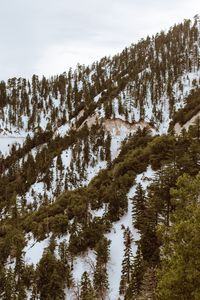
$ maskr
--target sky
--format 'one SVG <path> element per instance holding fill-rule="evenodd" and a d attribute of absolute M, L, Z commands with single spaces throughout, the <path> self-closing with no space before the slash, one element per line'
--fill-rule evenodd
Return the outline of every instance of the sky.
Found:
<path fill-rule="evenodd" d="M 70 67 L 75 68 L 78 63 L 88 65 L 104 56 L 114 55 L 133 43 L 136 43 L 139 39 L 156 33 L 162 30 L 166 30 L 175 23 L 181 22 L 185 19 L 191 18 L 195 15 L 200 13 L 200 0 L 194 0 L 103 0 L 5 0 L 0 0 L 0 80 L 5 80 L 12 77 L 30 77 L 34 74 L 49 76 L 59 74 L 69 69 Z"/>

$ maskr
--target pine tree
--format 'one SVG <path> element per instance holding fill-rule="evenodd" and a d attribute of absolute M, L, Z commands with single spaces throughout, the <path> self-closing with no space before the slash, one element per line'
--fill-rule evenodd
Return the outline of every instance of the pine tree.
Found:
<path fill-rule="evenodd" d="M 81 279 L 81 287 L 80 300 L 93 300 L 97 299 L 95 297 L 95 293 L 90 280 L 89 276 L 87 272 L 84 272 Z"/>
<path fill-rule="evenodd" d="M 199 246 L 200 242 L 199 230 L 200 222 L 200 208 L 199 204 L 200 184 L 200 174 L 195 179 L 186 174 L 185 174 L 179 178 L 177 182 L 177 187 L 171 190 L 172 199 L 174 204 L 176 205 L 176 209 L 170 217 L 171 225 L 169 229 L 163 226 L 159 226 L 159 234 L 162 240 L 163 245 L 161 255 L 161 265 L 158 274 L 158 284 L 157 291 L 158 299 L 166 300 L 170 299 L 174 300 L 179 299 L 200 299 L 200 279 L 199 275 L 200 263 L 200 250 Z"/>
<path fill-rule="evenodd" d="M 57 260 L 55 256 L 48 250 L 46 250 L 43 254 L 43 255 L 37 267 L 37 287 L 40 298 L 42 300 L 50 299 L 55 300 L 60 299 L 60 300 L 64 299 L 64 290 L 66 279 L 66 275 L 64 271 L 63 267 L 59 260 Z"/>
<path fill-rule="evenodd" d="M 141 231 L 145 224 L 146 220 L 146 199 L 145 192 L 143 189 L 141 184 L 139 183 L 136 188 L 136 191 L 134 196 L 132 199 L 132 218 L 134 227 L 140 231 Z"/>
<path fill-rule="evenodd" d="M 1 291 L 1 299 L 4 300 L 10 299 L 12 300 L 16 299 L 15 296 L 15 282 L 14 275 L 11 268 L 9 268 L 3 275 L 3 279 L 2 277 L 0 278 L 4 280 L 3 281 L 0 286 L 1 288 L 0 293 Z M 3 284 L 5 285 L 1 286 L 3 282 Z"/>
<path fill-rule="evenodd" d="M 96 296 L 99 297 L 101 298 L 99 299 L 104 299 L 109 287 L 108 276 L 107 269 L 107 265 L 109 257 L 109 250 L 110 240 L 109 242 L 106 238 L 102 238 L 99 242 L 96 247 L 96 256 L 97 256 L 95 269 L 94 274 L 94 288 L 96 292 Z"/>
<path fill-rule="evenodd" d="M 61 155 L 58 155 L 56 164 L 57 168 L 57 170 L 59 170 L 62 174 L 63 168 L 63 164 L 62 160 Z"/>
<path fill-rule="evenodd" d="M 60 258 L 61 263 L 64 265 L 65 274 L 66 280 L 66 284 L 69 289 L 72 284 L 72 277 L 71 266 L 69 265 L 72 265 L 72 259 L 70 255 L 68 250 L 68 246 L 66 242 L 64 241 L 59 244 L 58 251 Z"/>
<path fill-rule="evenodd" d="M 26 298 L 25 284 L 24 279 L 25 279 L 23 275 L 24 275 L 25 271 L 25 263 L 23 258 L 22 255 L 18 254 L 16 258 L 15 273 L 15 293 L 17 297 L 17 299 L 22 300 Z"/>
<path fill-rule="evenodd" d="M 119 291 L 121 295 L 125 294 L 129 284 L 130 284 L 131 279 L 132 267 L 133 254 L 132 251 L 132 245 L 133 239 L 132 234 L 129 228 L 130 227 L 127 227 L 124 232 L 124 255 L 122 263 L 122 272 L 121 276 L 120 287 Z"/>
<path fill-rule="evenodd" d="M 144 300 L 148 299 L 149 300 L 156 300 L 157 298 L 156 294 L 157 278 L 156 270 L 153 268 L 147 268 L 147 269 L 144 275 L 141 285 L 141 289 L 139 294 L 137 298 L 137 300 Z"/>
<path fill-rule="evenodd" d="M 126 300 L 128 300 L 132 298 L 134 295 L 135 299 L 139 294 L 141 290 L 141 287 L 144 274 L 146 268 L 146 264 L 144 260 L 143 259 L 140 244 L 138 244 L 138 246 L 136 254 L 134 258 L 133 259 L 131 276 L 131 280 L 126 292 L 125 297 Z"/>
<path fill-rule="evenodd" d="M 110 134 L 109 132 L 105 141 L 105 158 L 107 161 L 109 165 L 111 162 L 111 143 L 112 139 Z"/>

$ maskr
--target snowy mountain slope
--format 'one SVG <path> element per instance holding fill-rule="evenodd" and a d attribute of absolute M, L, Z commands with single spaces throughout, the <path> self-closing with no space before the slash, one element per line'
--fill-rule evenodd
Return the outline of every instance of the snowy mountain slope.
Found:
<path fill-rule="evenodd" d="M 122 92 L 118 96 L 118 98 L 112 101 L 112 108 L 111 119 L 121 119 L 122 121 L 126 121 L 130 124 L 140 124 L 142 118 L 146 124 L 152 123 L 158 133 L 167 133 L 171 119 L 169 103 L 170 101 L 166 93 L 167 87 L 164 87 L 161 98 L 157 100 L 156 105 L 153 104 L 150 91 L 150 81 L 147 85 L 146 97 L 143 100 L 143 106 L 142 108 L 143 112 L 141 115 L 141 107 L 134 98 L 132 88 L 135 84 L 134 82 L 130 82 Z M 0 146 L 0 150 L 3 155 L 8 155 L 10 149 L 12 144 L 19 143 L 21 146 L 28 134 L 32 137 L 33 132 L 28 129 L 28 117 L 24 115 L 22 128 L 10 125 L 9 130 L 7 129 L 8 119 L 2 120 L 0 126 L 1 131 L 0 136 L 1 141 Z M 184 106 L 184 99 L 188 96 L 192 89 L 198 88 L 200 84 L 199 81 L 200 71 L 196 67 L 190 72 L 186 72 L 177 79 L 172 88 L 172 91 L 174 99 L 174 111 L 176 111 Z M 83 109 L 77 118 L 72 120 L 61 126 L 56 128 L 54 123 L 55 132 L 53 136 L 59 136 L 64 137 L 74 125 L 83 116 L 84 112 Z M 86 122 L 90 128 L 97 120 L 105 119 L 105 127 L 108 122 L 105 116 L 105 109 L 103 105 L 100 110 L 96 109 L 95 114 L 86 120 L 82 125 Z M 38 124 L 44 131 L 51 119 L 50 115 L 42 113 Z M 60 107 L 58 111 L 63 109 L 58 98 L 57 101 L 57 106 L 53 106 L 52 109 Z M 123 112 L 119 113 L 119 105 L 123 108 Z M 141 80 L 144 79 L 141 74 Z M 8 112 L 4 112 L 5 116 Z M 132 133 L 131 129 L 128 133 Z M 159 114 L 159 120 L 157 119 Z M 105 129 L 109 130 L 109 127 Z"/>
<path fill-rule="evenodd" d="M 145 192 L 153 180 L 155 173 L 151 168 L 159 170 L 161 161 L 165 163 L 168 157 L 161 157 L 164 151 L 171 157 L 167 151 L 164 138 L 176 112 L 185 106 L 191 91 L 197 91 L 200 85 L 199 42 L 199 29 L 197 21 L 190 22 L 186 20 L 182 24 L 176 25 L 167 32 L 158 34 L 154 37 L 148 37 L 126 49 L 121 53 L 111 58 L 105 58 L 89 67 L 78 66 L 76 70 L 47 79 L 43 76 L 40 80 L 35 74 L 30 82 L 21 78 L 9 79 L 7 83 L 0 82 L 0 151 L 4 154 L 0 156 L 0 244 L 7 273 L 12 266 L 13 283 L 16 281 L 15 275 L 19 271 L 19 278 L 23 268 L 30 268 L 34 276 L 38 276 L 38 268 L 42 267 L 43 259 L 49 259 L 57 265 L 61 263 L 66 272 L 71 272 L 72 280 L 70 288 L 62 287 L 67 299 L 75 300 L 80 289 L 82 275 L 86 270 L 93 284 L 94 270 L 99 259 L 96 248 L 103 237 L 110 240 L 110 260 L 106 263 L 109 287 L 106 299 L 114 300 L 118 299 L 124 249 L 124 232 L 128 226 L 133 234 L 132 253 L 136 255 L 137 241 L 140 237 L 133 227 L 131 198 L 135 195 L 137 183 L 141 183 Z M 30 283 L 26 289 L 30 298 L 34 292 L 35 285 Z M 195 121 L 199 112 L 182 126 L 186 128 Z M 62 252 L 59 247 L 63 242 L 66 253 Z M 22 146 L 11 147 L 16 141 Z M 165 137 L 170 146 L 171 140 Z M 175 128 L 180 132 L 177 122 Z M 155 144 L 151 143 L 155 136 Z M 154 158 L 160 155 L 160 159 Z"/>
<path fill-rule="evenodd" d="M 135 255 L 137 247 L 136 243 L 139 237 L 137 231 L 133 228 L 132 209 L 132 198 L 135 194 L 137 184 L 141 184 L 146 192 L 149 185 L 150 185 L 154 177 L 155 172 L 152 170 L 151 166 L 148 166 L 147 170 L 136 176 L 135 183 L 128 193 L 128 209 L 127 214 L 122 217 L 119 222 L 114 223 L 111 232 L 105 236 L 111 241 L 110 250 L 110 256 L 108 264 L 109 287 L 109 291 L 106 299 L 114 300 L 119 298 L 119 287 L 121 275 L 121 263 L 123 258 L 124 246 L 124 241 L 123 234 L 124 228 L 129 227 L 132 232 L 134 240 L 132 247 L 133 255 Z M 95 262 L 95 254 L 93 251 L 89 251 L 82 256 L 76 258 L 73 262 L 73 269 L 74 287 L 70 290 L 66 290 L 66 299 L 74 300 L 74 290 L 80 285 L 82 274 L 86 271 L 90 274 L 91 278 L 93 277 Z M 45 248 L 47 247 L 50 241 L 50 237 L 40 242 L 36 241 L 35 242 L 33 237 L 32 237 L 28 239 L 28 244 L 24 250 L 25 260 L 28 264 L 33 263 L 35 266 L 41 258 Z M 58 246 L 63 240 L 68 240 L 70 236 L 64 236 L 61 238 L 57 238 L 56 242 Z M 105 207 L 104 210 L 100 209 L 101 210 L 95 212 L 93 216 L 102 216 L 106 209 Z"/>
<path fill-rule="evenodd" d="M 126 121 L 125 116 L 119 114 L 119 110 L 117 100 L 113 100 L 114 112 L 110 119 L 105 119 L 105 112 L 97 111 L 95 115 L 89 118 L 82 124 L 80 128 L 83 128 L 83 124 L 87 124 L 90 129 L 98 120 L 100 120 L 106 131 L 111 134 L 111 160 L 115 159 L 120 152 L 121 144 L 125 138 L 134 133 L 139 128 L 137 127 L 143 128 L 146 126 L 150 128 L 153 134 L 160 133 L 167 133 L 171 119 L 170 120 L 169 104 L 169 100 L 165 94 L 157 103 L 157 107 L 160 107 L 160 110 L 164 116 L 161 115 L 162 122 L 160 122 L 155 126 L 155 122 L 153 122 L 154 125 L 149 125 L 149 121 L 154 119 L 152 105 L 148 97 L 144 106 L 145 111 L 148 112 L 143 121 L 140 121 L 139 116 L 139 108 L 132 109 L 132 106 L 129 107 L 128 121 Z M 178 79 L 178 83 L 174 84 L 173 90 L 175 102 L 175 111 L 183 107 L 184 107 L 184 100 L 189 94 L 191 90 L 197 88 L 200 75 L 200 71 L 196 69 L 196 71 L 188 73 Z M 95 157 L 98 163 L 94 166 L 89 167 L 88 171 L 85 172 L 85 177 L 88 180 L 80 180 L 78 186 L 85 185 L 103 168 L 106 168 L 106 162 L 101 162 L 100 157 Z M 36 195 L 36 199 L 46 191 L 45 186 L 41 181 L 30 187 L 29 191 L 26 195 L 28 202 L 32 194 Z M 54 181 L 52 184 L 52 191 L 47 193 L 48 199 L 52 199 L 57 187 L 55 171 L 57 157 L 55 157 L 51 171 L 53 174 Z M 62 137 L 69 131 L 70 125 L 66 124 L 58 128 L 58 129 L 54 134 Z M 64 159 L 65 151 L 63 151 L 62 158 L 64 169 L 64 178 L 70 165 L 70 159 Z M 130 96 L 127 91 L 124 102 L 123 100 L 121 105 L 127 109 L 128 100 Z M 134 121 L 131 115 L 138 116 Z M 64 181 L 59 185 L 64 187 Z M 77 188 L 77 185 L 73 186 Z M 79 177 L 78 172 L 77 175 Z M 63 191 L 62 187 L 61 191 Z"/>
<path fill-rule="evenodd" d="M 121 144 L 125 138 L 134 133 L 139 128 L 137 127 L 143 128 L 146 126 L 151 128 L 153 134 L 160 133 L 167 133 L 168 127 L 171 120 L 169 116 L 169 101 L 166 96 L 163 96 L 161 100 L 157 104 L 163 114 L 162 121 L 155 126 L 149 125 L 148 121 L 153 119 L 152 107 L 150 111 L 151 104 L 147 98 L 145 110 L 150 112 L 145 117 L 144 121 L 139 121 L 139 117 L 133 121 L 130 116 L 134 113 L 135 107 L 132 111 L 132 105 L 129 109 L 129 114 L 128 121 L 125 120 L 125 116 L 119 114 L 118 108 L 116 100 L 114 100 L 114 112 L 110 119 L 101 118 L 106 114 L 101 112 L 100 115 L 96 114 L 85 121 L 90 129 L 99 119 L 102 123 L 102 125 L 105 129 L 105 132 L 109 132 L 111 136 L 111 160 L 115 159 L 120 152 Z M 33 202 L 34 198 L 40 204 L 45 193 L 51 201 L 54 197 L 58 186 L 58 182 L 56 174 L 56 165 L 57 157 L 55 157 L 50 171 L 53 175 L 53 178 L 51 191 L 47 191 L 44 184 L 40 178 L 30 188 L 26 195 L 28 203 Z M 194 83 L 199 81 L 200 71 L 188 73 L 178 80 L 180 83 L 174 85 L 174 94 L 176 103 L 174 108 L 177 109 L 184 107 L 184 99 L 187 97 L 191 90 L 195 88 Z M 106 168 L 106 162 L 101 161 L 100 156 L 92 153 L 90 166 L 85 171 L 84 177 L 88 179 L 79 179 L 79 171 L 74 173 L 75 180 L 80 182 L 68 188 L 75 188 L 79 186 L 87 185 L 93 177 L 97 175 L 102 168 Z M 64 179 L 71 169 L 70 165 L 71 163 L 70 157 L 66 153 L 71 150 L 66 150 L 62 152 L 61 156 L 64 169 L 62 176 L 63 180 L 59 182 L 61 188 L 60 192 L 63 192 L 65 186 Z M 70 125 L 67 124 L 60 127 L 55 132 L 55 136 L 58 135 L 62 137 L 69 131 Z M 124 101 L 122 101 L 123 107 L 127 108 L 128 98 L 128 92 Z M 10 138 L 8 136 L 3 138 L 3 141 L 9 142 Z M 5 144 L 1 143 L 2 150 L 5 149 Z M 93 155 L 96 163 L 92 163 L 92 159 Z M 18 141 L 22 142 L 24 138 L 19 138 Z M 139 113 L 139 108 L 137 108 L 137 112 Z M 180 86 L 183 87 L 181 92 Z M 199 86 L 196 84 L 196 88 Z M 81 128 L 83 128 L 82 124 Z"/>

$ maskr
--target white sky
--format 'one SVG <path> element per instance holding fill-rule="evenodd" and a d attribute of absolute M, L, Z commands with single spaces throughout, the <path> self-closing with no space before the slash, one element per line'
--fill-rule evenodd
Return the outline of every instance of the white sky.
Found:
<path fill-rule="evenodd" d="M 200 0 L 194 0 L 105 0 L 0 0 L 0 79 L 5 79 L 15 76 L 30 77 L 33 73 L 48 76 L 62 73 L 70 67 L 75 67 L 78 62 L 82 64 L 89 64 L 106 55 L 112 55 L 120 51 L 127 46 L 148 34 L 151 35 L 168 28 L 175 23 L 181 22 L 184 19 L 191 18 L 200 12 Z"/>

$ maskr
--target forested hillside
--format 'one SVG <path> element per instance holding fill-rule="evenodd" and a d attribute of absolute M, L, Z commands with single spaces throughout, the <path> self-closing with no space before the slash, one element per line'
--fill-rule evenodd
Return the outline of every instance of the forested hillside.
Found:
<path fill-rule="evenodd" d="M 58 76 L 43 79 L 34 74 L 31 80 L 15 78 L 0 82 L 0 275 L 0 299 L 46 299 L 91 300 L 95 299 L 126 300 L 158 299 L 163 300 L 200 299 L 199 268 L 199 244 L 200 134 L 200 33 L 199 16 L 191 20 L 187 20 L 155 35 L 141 40 L 113 57 L 105 57 L 88 67 L 80 65 Z"/>

